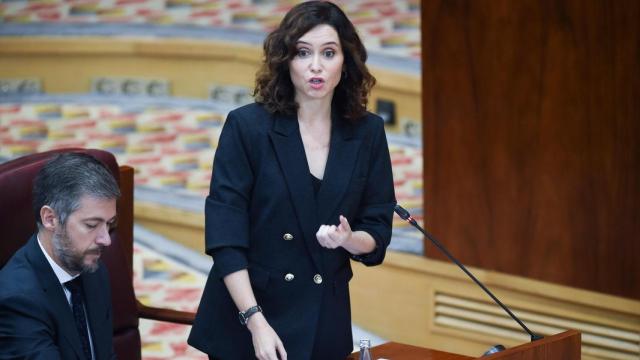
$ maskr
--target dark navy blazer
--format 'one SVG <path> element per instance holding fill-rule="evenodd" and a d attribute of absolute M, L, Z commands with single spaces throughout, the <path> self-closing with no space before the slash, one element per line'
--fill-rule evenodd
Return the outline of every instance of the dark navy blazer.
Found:
<path fill-rule="evenodd" d="M 35 234 L 23 247 L 18 250 L 0 271 L 0 359 L 80 359 L 84 357 L 79 334 L 76 328 L 72 311 L 59 281 L 38 244 Z M 90 326 L 95 357 L 96 360 L 116 359 L 112 342 L 112 320 L 110 287 L 106 268 L 101 264 L 96 272 L 82 274 L 82 283 L 85 296 L 85 305 Z"/>
<path fill-rule="evenodd" d="M 316 199 L 296 116 L 271 115 L 260 104 L 251 104 L 232 111 L 228 116 L 220 137 L 215 157 L 210 193 L 205 202 L 206 227 L 206 252 L 213 255 L 220 249 L 232 247 L 243 250 L 253 290 L 267 320 L 282 340 L 290 359 L 309 359 L 320 352 L 325 359 L 343 358 L 352 351 L 351 322 L 348 283 L 352 276 L 350 257 L 369 265 L 376 265 L 382 262 L 391 237 L 391 224 L 395 200 L 389 152 L 382 119 L 370 113 L 353 123 L 333 117 L 329 153 L 324 177 Z M 221 278 L 225 274 L 213 264 L 189 339 L 189 344 L 217 358 L 226 359 L 255 358 L 250 333 L 238 320 L 238 312 Z M 375 252 L 364 256 L 352 256 L 342 248 L 327 249 L 320 246 L 315 234 L 321 224 L 339 224 L 339 215 L 345 215 L 354 231 L 363 229 L 373 237 L 377 245 Z M 313 349 L 323 343 L 332 345 Z"/>

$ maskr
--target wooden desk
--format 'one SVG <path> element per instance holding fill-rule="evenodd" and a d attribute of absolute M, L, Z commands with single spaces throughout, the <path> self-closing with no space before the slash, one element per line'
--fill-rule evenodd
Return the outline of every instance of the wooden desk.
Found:
<path fill-rule="evenodd" d="M 485 357 L 471 357 L 392 342 L 386 343 L 371 349 L 372 360 L 376 360 L 380 358 L 392 360 L 462 360 L 466 359 L 507 360 L 580 360 L 581 356 L 580 350 L 581 342 L 581 334 L 577 331 L 573 330 L 569 330 L 562 333 L 546 337 L 537 341 L 525 343 Z M 346 359 L 351 360 L 359 360 L 359 353 L 353 353 Z"/>
<path fill-rule="evenodd" d="M 389 342 L 375 347 L 371 349 L 372 360 L 383 358 L 391 360 L 454 360 L 475 359 L 472 357 L 445 352 L 408 345 L 393 342 Z M 351 355 L 346 359 L 350 360 L 359 360 L 359 352 Z"/>

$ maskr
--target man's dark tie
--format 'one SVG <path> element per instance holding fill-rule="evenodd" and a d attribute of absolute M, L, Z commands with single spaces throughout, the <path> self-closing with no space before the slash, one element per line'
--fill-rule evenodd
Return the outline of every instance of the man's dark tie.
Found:
<path fill-rule="evenodd" d="M 87 325 L 87 321 L 84 309 L 83 295 L 80 276 L 64 284 L 71 294 L 71 300 L 73 313 L 76 327 L 79 333 L 83 351 L 85 356 L 85 359 L 90 360 L 92 359 L 91 352 L 90 343 Z"/>

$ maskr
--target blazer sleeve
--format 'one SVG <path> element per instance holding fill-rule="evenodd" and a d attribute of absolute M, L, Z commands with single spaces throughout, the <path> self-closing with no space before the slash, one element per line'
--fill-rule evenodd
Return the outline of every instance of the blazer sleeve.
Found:
<path fill-rule="evenodd" d="M 35 359 L 62 359 L 55 338 L 54 330 L 45 321 L 48 317 L 42 306 L 37 303 L 39 298 L 28 294 L 16 294 L 2 298 L 0 302 L 0 347 L 0 359 L 12 359 L 16 358 Z"/>
<path fill-rule="evenodd" d="M 233 271 L 224 267 L 234 266 L 238 270 L 238 264 L 246 263 L 246 251 L 249 247 L 249 216 L 248 211 L 254 176 L 249 160 L 248 142 L 243 136 L 236 112 L 232 111 L 228 116 L 220 136 L 215 155 L 210 186 L 210 192 L 205 201 L 205 245 L 206 253 L 213 256 L 216 252 L 220 255 L 216 265 L 216 271 L 220 276 Z M 232 248 L 232 251 L 225 251 L 224 248 Z"/>
<path fill-rule="evenodd" d="M 350 256 L 355 260 L 370 266 L 381 264 L 384 259 L 387 248 L 391 240 L 393 211 L 396 204 L 393 181 L 393 177 L 388 145 L 382 121 L 379 121 L 376 129 L 375 138 L 371 148 L 371 153 L 370 169 L 361 204 L 352 227 L 353 231 L 364 231 L 371 235 L 376 243 L 376 249 L 368 254 Z"/>

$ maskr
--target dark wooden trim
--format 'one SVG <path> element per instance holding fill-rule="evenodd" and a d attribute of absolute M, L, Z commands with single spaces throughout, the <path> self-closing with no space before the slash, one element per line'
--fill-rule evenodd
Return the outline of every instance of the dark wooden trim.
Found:
<path fill-rule="evenodd" d="M 137 300 L 139 315 L 142 318 L 160 321 L 176 323 L 188 325 L 192 325 L 194 321 L 195 317 L 195 313 L 188 312 L 162 308 L 153 307 L 144 305 Z"/>
<path fill-rule="evenodd" d="M 117 205 L 118 220 L 117 231 L 119 241 L 122 241 L 121 246 L 125 254 L 126 263 L 132 266 L 133 262 L 133 243 L 134 239 L 133 234 L 134 216 L 133 212 L 134 186 L 134 168 L 124 165 L 119 167 L 119 184 L 121 195 Z M 133 269 L 129 269 L 132 275 L 133 277 Z"/>

